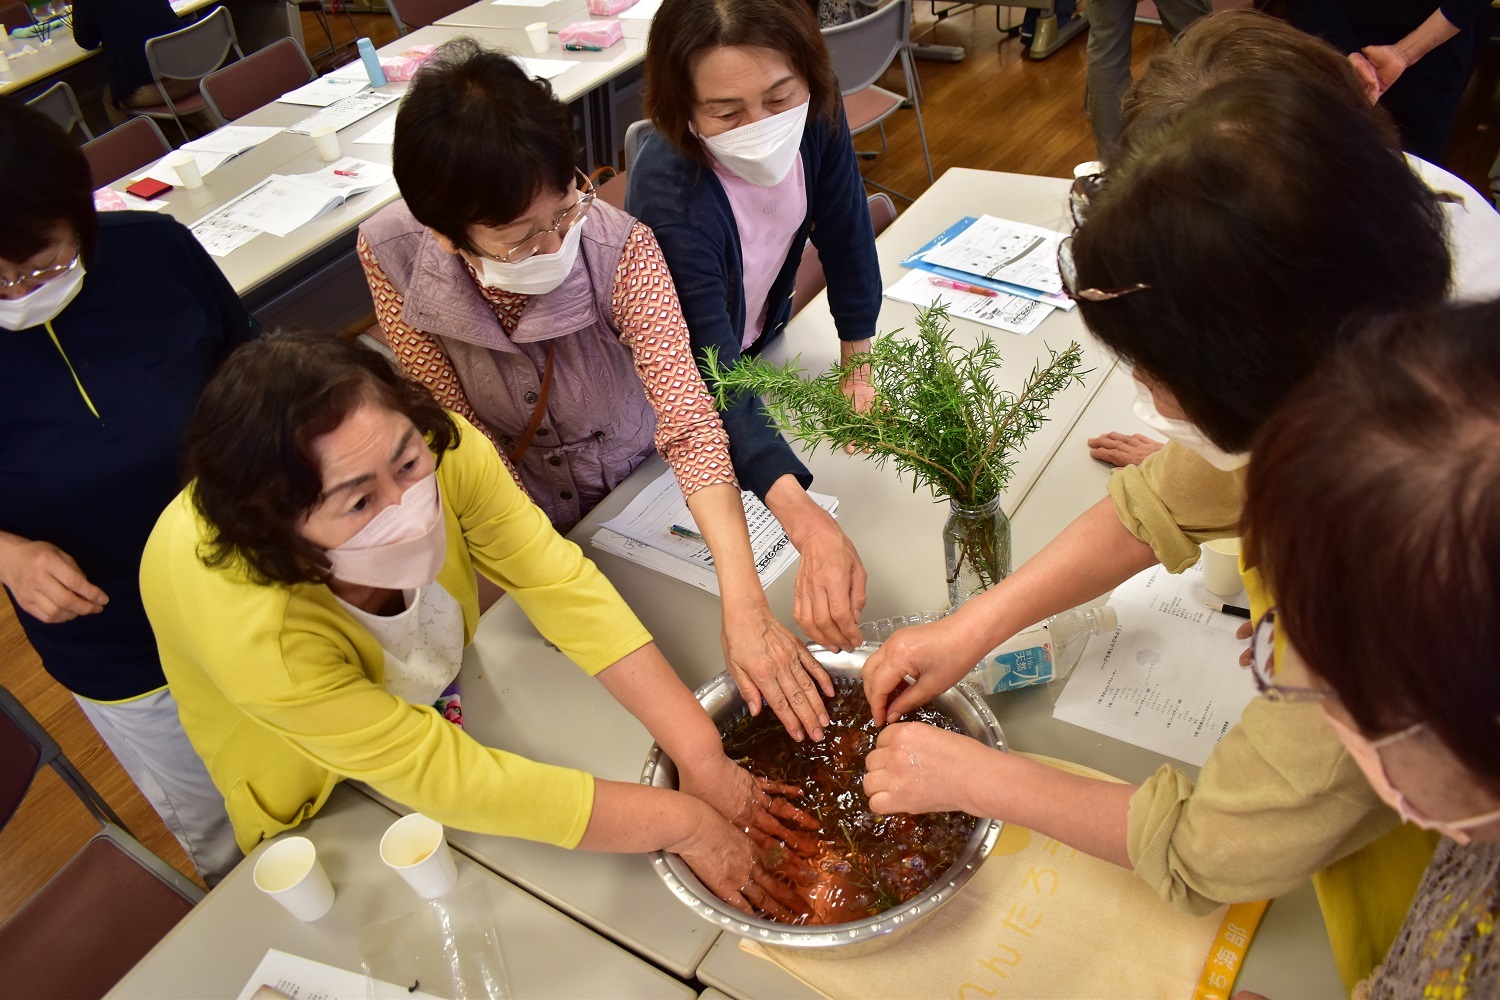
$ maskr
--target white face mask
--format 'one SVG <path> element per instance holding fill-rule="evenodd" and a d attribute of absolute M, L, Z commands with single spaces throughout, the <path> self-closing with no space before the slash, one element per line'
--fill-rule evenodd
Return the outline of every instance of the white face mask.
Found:
<path fill-rule="evenodd" d="M 400 503 L 390 505 L 380 512 L 347 542 L 327 551 L 333 576 L 346 583 L 397 590 L 413 590 L 433 583 L 446 558 L 446 531 L 435 471 L 404 492 Z"/>
<path fill-rule="evenodd" d="M 81 289 L 85 273 L 84 265 L 81 260 L 68 271 L 47 281 L 31 292 L 19 298 L 10 300 L 0 300 L 0 328 L 17 331 L 45 324 L 56 318 L 73 300 Z"/>
<path fill-rule="evenodd" d="M 481 257 L 482 277 L 485 285 L 519 294 L 540 295 L 553 291 L 563 283 L 572 271 L 580 249 L 582 232 L 587 220 L 587 215 L 571 225 L 564 236 L 559 250 L 554 253 L 536 254 L 520 262 L 505 263 Z"/>
<path fill-rule="evenodd" d="M 1402 820 L 1423 829 L 1436 831 L 1462 845 L 1472 842 L 1469 831 L 1490 825 L 1500 819 L 1500 810 L 1453 820 L 1433 820 L 1410 804 L 1402 792 L 1394 786 L 1387 775 L 1380 753 L 1381 748 L 1410 737 L 1425 727 L 1419 724 L 1401 732 L 1372 741 L 1328 712 L 1323 710 L 1325 720 L 1336 733 L 1379 797 L 1396 812 Z"/>
<path fill-rule="evenodd" d="M 1195 425 L 1188 421 L 1166 417 L 1158 411 L 1151 391 L 1140 379 L 1135 379 L 1135 398 L 1132 408 L 1135 416 L 1154 430 L 1198 454 L 1216 468 L 1225 471 L 1232 471 L 1247 465 L 1250 457 L 1249 453 L 1228 453 L 1209 441 Z"/>
<path fill-rule="evenodd" d="M 760 186 L 774 186 L 784 180 L 799 154 L 810 100 L 796 107 L 756 122 L 739 127 L 718 135 L 700 138 L 713 157 L 728 170 L 747 182 Z"/>

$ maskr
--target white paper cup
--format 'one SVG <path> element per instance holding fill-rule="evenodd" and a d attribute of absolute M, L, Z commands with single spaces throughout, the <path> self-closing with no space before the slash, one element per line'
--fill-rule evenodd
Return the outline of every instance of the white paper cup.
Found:
<path fill-rule="evenodd" d="M 280 841 L 266 850 L 258 860 L 253 871 L 253 879 L 257 887 L 268 894 L 299 920 L 306 922 L 317 920 L 327 913 L 334 901 L 334 890 L 316 854 L 316 847 L 306 837 L 291 837 Z"/>
<path fill-rule="evenodd" d="M 0 52 L 0 73 L 8 73 L 10 70 L 9 61 L 7 56 L 4 52 Z M 3 32 L 3 26 L 0 26 L 0 32 Z"/>
<path fill-rule="evenodd" d="M 341 154 L 341 148 L 336 128 L 329 126 L 321 126 L 310 131 L 309 135 L 323 160 L 330 162 L 340 159 Z"/>
<path fill-rule="evenodd" d="M 176 173 L 184 188 L 193 189 L 201 187 L 203 183 L 203 179 L 195 158 L 191 152 L 177 152 L 168 157 L 164 163 Z"/>
<path fill-rule="evenodd" d="M 382 837 L 380 844 L 380 856 L 385 863 L 399 874 L 422 897 L 432 899 L 442 895 L 454 886 L 457 880 L 456 862 L 446 842 L 443 825 L 419 813 L 412 813 L 393 823 Z"/>
<path fill-rule="evenodd" d="M 550 45 L 547 22 L 535 22 L 528 25 L 524 29 L 535 53 L 544 54 L 549 51 Z"/>
<path fill-rule="evenodd" d="M 1241 542 L 1240 538 L 1225 538 L 1206 542 L 1201 546 L 1204 584 L 1209 591 L 1218 596 L 1226 598 L 1235 596 L 1243 588 L 1239 569 Z"/>

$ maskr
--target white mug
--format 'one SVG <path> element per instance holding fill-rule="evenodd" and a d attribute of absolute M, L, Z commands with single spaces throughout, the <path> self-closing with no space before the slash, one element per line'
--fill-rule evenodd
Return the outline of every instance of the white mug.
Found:
<path fill-rule="evenodd" d="M 389 827 L 380 842 L 380 856 L 385 863 L 399 874 L 419 895 L 429 899 L 440 897 L 454 886 L 457 880 L 456 862 L 446 842 L 443 825 L 419 813 L 412 813 L 398 820 Z"/>
<path fill-rule="evenodd" d="M 272 845 L 262 853 L 253 870 L 253 881 L 257 887 L 268 894 L 299 920 L 306 922 L 319 919 L 327 913 L 334 901 L 334 890 L 317 856 L 315 845 L 305 837 L 288 837 Z"/>

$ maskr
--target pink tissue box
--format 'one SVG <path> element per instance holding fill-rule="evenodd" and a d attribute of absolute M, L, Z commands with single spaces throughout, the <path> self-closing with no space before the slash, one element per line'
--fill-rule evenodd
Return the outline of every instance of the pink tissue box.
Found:
<path fill-rule="evenodd" d="M 565 49 L 605 49 L 620 41 L 623 37 L 621 25 L 617 20 L 603 20 L 572 23 L 559 30 L 559 37 Z"/>
<path fill-rule="evenodd" d="M 611 17 L 634 5 L 638 0 L 588 0 L 587 6 L 590 13 L 596 16 Z"/>

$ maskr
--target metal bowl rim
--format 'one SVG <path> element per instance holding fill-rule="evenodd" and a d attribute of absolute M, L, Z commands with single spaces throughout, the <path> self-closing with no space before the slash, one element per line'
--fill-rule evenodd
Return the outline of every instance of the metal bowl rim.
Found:
<path fill-rule="evenodd" d="M 843 946 L 891 933 L 941 906 L 971 879 L 979 864 L 990 854 L 1003 828 L 1002 821 L 980 819 L 968 843 L 979 847 L 960 870 L 956 861 L 934 890 L 874 916 L 842 924 L 807 927 L 783 924 L 744 914 L 718 899 L 678 857 L 659 850 L 650 855 L 653 867 L 672 892 L 712 922 L 755 941 L 784 947 L 813 949 Z M 933 701 L 957 698 L 985 725 L 986 744 L 1005 753 L 1008 749 L 1000 724 L 976 687 L 962 681 Z M 812 644 L 808 647 L 832 675 L 854 670 L 858 677 L 859 664 L 839 664 L 837 659 L 856 656 L 860 664 L 880 643 L 866 642 L 849 654 Z M 744 707 L 734 682 L 726 670 L 693 691 L 700 704 L 706 705 L 710 696 L 725 697 L 721 690 L 729 686 L 731 700 Z M 641 784 L 652 785 L 665 754 L 654 741 L 642 772 Z"/>

